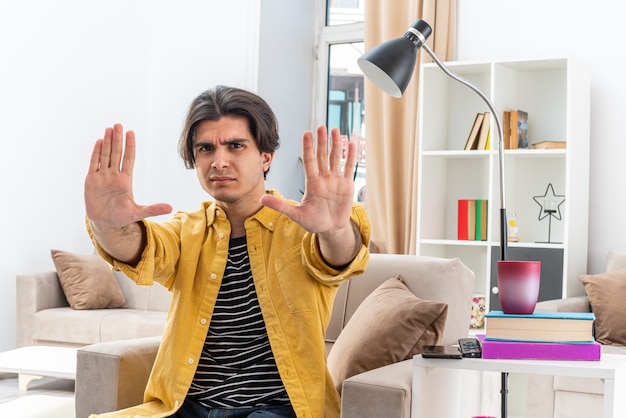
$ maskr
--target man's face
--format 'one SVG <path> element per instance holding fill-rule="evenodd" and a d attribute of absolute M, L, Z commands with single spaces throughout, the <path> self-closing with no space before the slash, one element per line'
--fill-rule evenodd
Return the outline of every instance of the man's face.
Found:
<path fill-rule="evenodd" d="M 196 127 L 194 149 L 197 175 L 203 189 L 215 199 L 228 205 L 239 204 L 252 204 L 259 205 L 259 197 L 265 193 L 264 180 L 264 172 L 268 170 L 273 157 L 273 153 L 261 153 L 252 134 L 249 130 L 247 120 L 242 117 L 226 116 L 217 121 L 203 121 Z"/>

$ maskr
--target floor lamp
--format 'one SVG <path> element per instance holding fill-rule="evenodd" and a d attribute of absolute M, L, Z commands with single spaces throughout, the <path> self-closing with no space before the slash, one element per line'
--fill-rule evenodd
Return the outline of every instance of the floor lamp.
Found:
<path fill-rule="evenodd" d="M 499 114 L 491 100 L 479 89 L 472 84 L 452 73 L 425 42 L 431 34 L 432 30 L 429 24 L 422 20 L 417 20 L 412 26 L 408 28 L 404 36 L 384 42 L 367 52 L 357 60 L 358 64 L 365 76 L 383 91 L 397 98 L 401 97 L 409 83 L 415 68 L 417 53 L 420 47 L 424 49 L 431 56 L 434 61 L 449 77 L 466 86 L 478 94 L 487 105 L 495 121 L 498 132 L 498 158 L 500 202 L 500 261 L 507 261 L 507 221 L 505 203 L 504 159 L 503 129 Z M 505 418 L 507 414 L 507 381 L 508 373 L 501 373 L 501 417 Z"/>

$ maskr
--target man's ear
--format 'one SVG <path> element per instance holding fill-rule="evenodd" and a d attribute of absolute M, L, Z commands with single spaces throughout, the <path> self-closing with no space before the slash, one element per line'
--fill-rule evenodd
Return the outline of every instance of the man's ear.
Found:
<path fill-rule="evenodd" d="M 264 152 L 260 154 L 263 162 L 263 169 L 266 173 L 269 169 L 273 160 L 274 154 L 275 153 L 268 153 Z"/>

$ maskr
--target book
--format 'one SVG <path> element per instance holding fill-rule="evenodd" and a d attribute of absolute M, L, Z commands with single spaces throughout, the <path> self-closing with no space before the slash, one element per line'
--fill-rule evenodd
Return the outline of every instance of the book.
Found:
<path fill-rule="evenodd" d="M 532 144 L 532 148 L 539 149 L 565 149 L 566 147 L 566 142 L 564 141 L 542 141 Z"/>
<path fill-rule="evenodd" d="M 503 138 L 502 138 L 504 149 L 510 149 L 510 145 L 511 127 L 510 122 L 511 116 L 511 112 L 509 111 L 504 111 L 503 114 L 503 122 L 502 120 L 503 128 Z"/>
<path fill-rule="evenodd" d="M 468 240 L 475 240 L 476 232 L 476 200 L 471 199 L 468 200 L 467 223 L 467 230 Z"/>
<path fill-rule="evenodd" d="M 458 202 L 458 225 L 457 240 L 476 240 L 476 200 L 472 199 L 460 199 Z"/>
<path fill-rule="evenodd" d="M 487 142 L 490 130 L 490 113 L 486 111 L 483 115 L 481 126 L 478 137 L 478 140 L 476 148 L 478 150 L 487 150 Z"/>
<path fill-rule="evenodd" d="M 476 199 L 476 226 L 475 239 L 478 241 L 487 241 L 487 229 L 488 201 L 484 199 Z"/>
<path fill-rule="evenodd" d="M 501 311 L 490 311 L 485 316 L 486 320 L 485 335 L 486 340 L 502 340 L 548 342 L 593 342 L 593 324 L 595 317 L 593 313 L 589 312 L 536 312 L 532 314 L 506 314 Z"/>
<path fill-rule="evenodd" d="M 457 216 L 458 220 L 457 225 L 457 240 L 468 240 L 468 206 L 469 200 L 465 199 L 458 199 L 458 207 Z"/>
<path fill-rule="evenodd" d="M 478 113 L 473 124 L 468 137 L 465 145 L 464 150 L 472 150 L 477 149 L 479 133 L 481 128 L 484 115 L 483 113 Z"/>
<path fill-rule="evenodd" d="M 528 112 L 521 110 L 509 110 L 503 112 L 503 140 L 505 149 L 509 149 L 528 148 Z"/>
<path fill-rule="evenodd" d="M 509 145 L 509 149 L 517 149 L 518 147 L 517 122 L 518 120 L 518 110 L 514 110 L 509 112 L 509 135 L 505 138 L 508 138 Z"/>
<path fill-rule="evenodd" d="M 524 149 L 528 148 L 528 113 L 521 110 L 517 110 L 517 142 L 518 140 L 517 148 Z"/>
<path fill-rule="evenodd" d="M 486 340 L 484 334 L 477 335 L 482 344 L 482 358 L 491 359 L 562 360 L 573 360 L 596 361 L 601 360 L 601 345 L 595 341 L 587 343 L 563 343 L 541 342 L 526 342 L 508 341 Z"/>

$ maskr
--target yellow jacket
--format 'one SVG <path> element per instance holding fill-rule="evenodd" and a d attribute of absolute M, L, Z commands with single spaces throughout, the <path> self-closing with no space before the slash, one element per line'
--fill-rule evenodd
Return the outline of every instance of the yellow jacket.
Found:
<path fill-rule="evenodd" d="M 283 214 L 265 207 L 245 221 L 249 258 L 259 302 L 278 369 L 298 418 L 339 418 L 339 397 L 326 367 L 325 334 L 337 288 L 341 282 L 364 271 L 369 257 L 368 248 L 370 225 L 363 208 L 355 203 L 350 217 L 360 229 L 363 243 L 362 248 L 352 263 L 340 271 L 328 266 L 320 255 L 314 234 L 309 233 Z M 139 285 L 150 285 L 155 281 L 172 291 L 172 300 L 162 341 L 144 396 L 144 404 L 99 416 L 104 417 L 168 417 L 182 405 L 193 378 L 207 332 L 226 263 L 229 244 L 230 224 L 223 211 L 213 202 L 206 202 L 198 212 L 176 213 L 170 221 L 157 223 L 143 220 L 147 231 L 147 245 L 137 266 L 133 267 L 113 259 L 100 247 L 88 229 L 98 251 L 114 268 L 122 271 Z"/>

